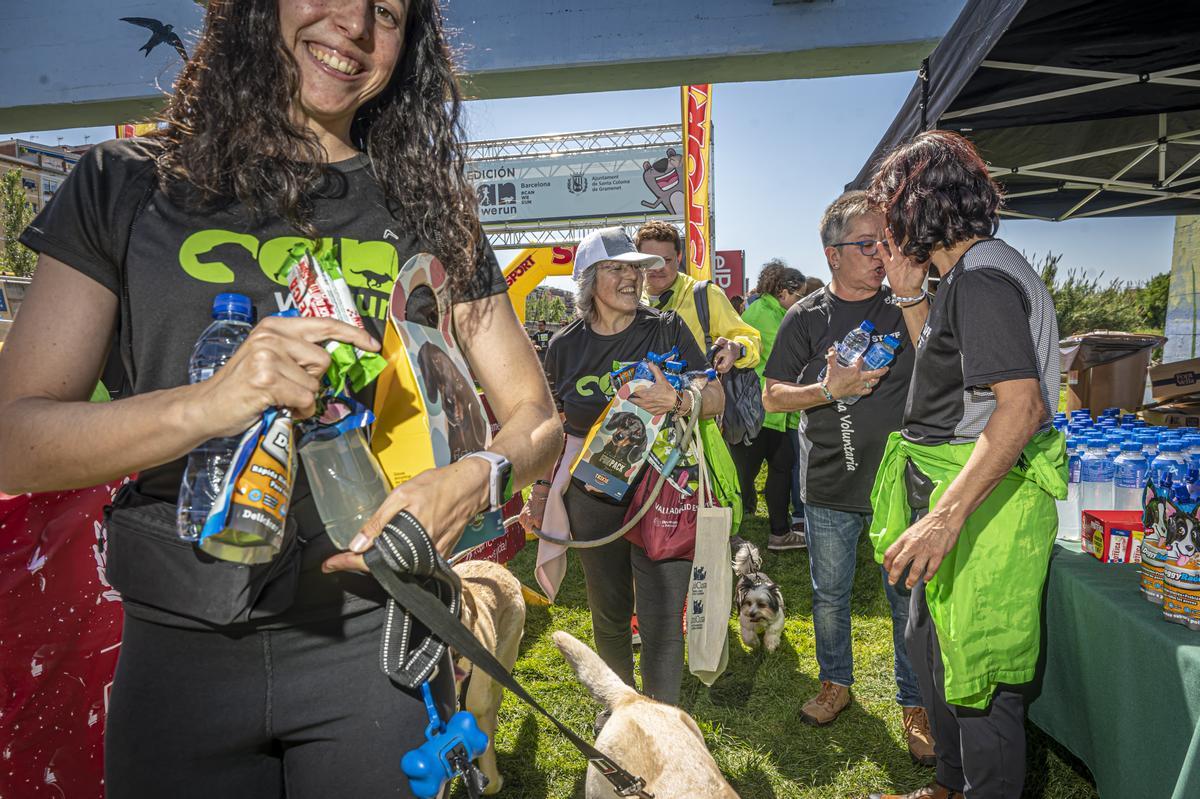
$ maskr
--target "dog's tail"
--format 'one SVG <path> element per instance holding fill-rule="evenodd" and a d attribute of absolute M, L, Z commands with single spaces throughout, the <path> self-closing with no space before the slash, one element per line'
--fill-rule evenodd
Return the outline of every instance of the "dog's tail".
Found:
<path fill-rule="evenodd" d="M 594 697 L 608 708 L 611 708 L 621 700 L 636 696 L 636 691 L 622 681 L 603 661 L 594 651 L 564 631 L 555 631 L 552 638 L 579 679 Z"/>
<path fill-rule="evenodd" d="M 734 537 L 731 541 L 734 548 L 733 570 L 737 576 L 744 577 L 761 571 L 763 560 L 760 552 L 756 545 L 744 539 Z"/>

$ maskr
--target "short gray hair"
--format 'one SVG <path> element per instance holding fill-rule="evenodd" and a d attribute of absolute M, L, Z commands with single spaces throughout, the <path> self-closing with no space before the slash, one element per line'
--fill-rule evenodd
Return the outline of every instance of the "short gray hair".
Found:
<path fill-rule="evenodd" d="M 827 207 L 820 221 L 820 234 L 823 247 L 828 247 L 843 241 L 847 231 L 853 221 L 862 216 L 870 213 L 874 210 L 869 202 L 865 191 L 853 190 L 843 194 Z"/>
<path fill-rule="evenodd" d="M 577 279 L 576 310 L 577 316 L 589 322 L 593 319 L 595 311 L 595 285 L 597 273 L 597 264 L 592 264 L 583 271 Z"/>

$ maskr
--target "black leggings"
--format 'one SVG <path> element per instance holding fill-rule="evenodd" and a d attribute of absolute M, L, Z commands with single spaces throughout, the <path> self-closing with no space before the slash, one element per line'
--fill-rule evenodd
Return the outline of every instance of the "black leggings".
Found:
<path fill-rule="evenodd" d="M 419 695 L 397 689 L 380 669 L 377 656 L 384 610 L 377 609 L 351 617 L 312 623 L 287 629 L 233 634 L 182 629 L 154 624 L 126 615 L 119 660 L 112 689 L 105 740 L 105 778 L 107 799 L 148 799 L 152 797 L 246 799 L 412 796 L 399 765 L 403 754 L 422 743 L 428 719 Z M 447 660 L 432 684 L 444 720 L 453 711 L 453 673 Z"/>
<path fill-rule="evenodd" d="M 765 460 L 769 469 L 765 486 L 765 495 L 771 535 L 781 535 L 790 531 L 791 521 L 789 507 L 796 454 L 791 433 L 764 427 L 750 444 L 734 444 L 729 448 L 738 472 L 745 519 L 757 512 L 757 494 L 755 483 L 762 465 Z"/>
<path fill-rule="evenodd" d="M 609 667 L 626 683 L 635 687 L 631 631 L 631 621 L 635 605 L 642 644 L 641 663 L 643 693 L 661 702 L 678 705 L 684 662 L 683 612 L 691 573 L 691 560 L 651 561 L 643 550 L 623 538 L 594 549 L 575 549 L 583 566 L 597 652 Z M 615 531 L 622 525 L 627 508 L 597 499 L 572 482 L 564 497 L 573 539 L 596 540 Z"/>

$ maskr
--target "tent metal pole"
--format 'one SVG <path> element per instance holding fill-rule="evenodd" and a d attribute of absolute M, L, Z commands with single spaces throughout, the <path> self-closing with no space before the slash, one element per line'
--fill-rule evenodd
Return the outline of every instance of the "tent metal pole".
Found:
<path fill-rule="evenodd" d="M 1004 216 L 1051 222 L 1055 221 L 1052 217 L 1048 217 L 1031 214 L 1005 209 L 1001 209 L 999 213 Z"/>
<path fill-rule="evenodd" d="M 1150 198 L 1079 214 L 1075 218 L 1082 218 L 1111 213 L 1117 211 L 1159 202 L 1170 199 L 1174 199 L 1175 196 L 1167 196 Z"/>
<path fill-rule="evenodd" d="M 1053 188 L 1050 188 L 1011 193 L 1005 193 L 1005 198 L 1009 199 L 1040 195 L 1058 193 L 1061 189 L 1057 187 Z"/>
<path fill-rule="evenodd" d="M 1110 78 L 1091 85 L 1066 89 L 944 113 L 940 119 L 947 120 L 979 113 L 1030 104 L 1143 82 L 1141 76 L 1124 74 L 1123 77 Z M 1200 65 L 1189 65 L 1147 74 L 1146 82 L 1154 83 L 1200 87 L 1200 80 L 1183 79 L 1172 76 L 1200 70 Z M 1022 65 L 1015 67 L 1009 62 L 992 62 L 984 60 L 980 66 L 996 66 L 1003 69 L 1022 68 L 1026 71 L 1037 71 L 1052 72 L 1059 68 L 1039 68 L 1035 65 Z M 1083 77 L 1093 77 L 1099 74 L 1107 75 L 1120 73 L 1099 73 L 1091 74 L 1086 70 L 1076 70 Z"/>
<path fill-rule="evenodd" d="M 1071 68 L 1016 62 L 1001 61 L 986 59 L 979 63 L 981 67 L 1050 74 L 1079 77 L 1085 77 L 1102 79 L 1128 78 L 1128 73 L 1094 70 Z"/>
<path fill-rule="evenodd" d="M 1143 148 L 1148 148 L 1147 154 L 1159 145 L 1156 140 L 1147 140 L 1138 142 L 1116 146 L 1102 150 L 1080 153 L 1021 166 L 1021 170 L 1035 169 L 1103 156 Z"/>
<path fill-rule="evenodd" d="M 1146 157 L 1155 150 L 1155 145 L 1151 145 L 1112 176 L 1110 180 L 1118 180 L 1127 172 L 1139 163 Z M 1095 189 L 1073 207 L 1059 217 L 1060 220 L 1064 220 L 1070 217 L 1081 208 L 1097 196 L 1105 189 L 1101 186 Z"/>
<path fill-rule="evenodd" d="M 1174 185 L 1177 178 L 1178 178 L 1194 165 L 1200 161 L 1200 153 L 1199 152 L 1178 169 L 1163 182 L 1163 187 L 1170 187 Z M 1200 178 L 1194 178 L 1190 180 L 1200 180 Z"/>
<path fill-rule="evenodd" d="M 1164 183 L 1166 175 L 1166 165 L 1167 143 L 1165 138 L 1167 133 L 1167 115 L 1164 113 L 1159 113 L 1159 137 L 1162 143 L 1158 145 L 1158 182 L 1160 186 Z"/>

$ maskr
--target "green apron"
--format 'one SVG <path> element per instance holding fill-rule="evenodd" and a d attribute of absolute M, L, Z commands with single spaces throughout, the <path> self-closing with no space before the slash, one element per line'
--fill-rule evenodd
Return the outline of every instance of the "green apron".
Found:
<path fill-rule="evenodd" d="M 1039 652 L 1042 591 L 1057 530 L 1057 511 L 1053 500 L 1066 498 L 1067 466 L 1064 436 L 1056 430 L 1035 435 L 1014 466 L 966 522 L 958 540 L 926 587 L 926 598 L 939 640 L 945 675 L 945 695 L 948 703 L 971 708 L 986 708 L 998 683 L 1019 685 L 1032 681 Z M 905 463 L 910 460 L 935 484 L 929 503 L 932 510 L 974 451 L 975 443 L 928 446 L 911 443 L 895 432 L 889 438 L 871 495 L 874 514 L 870 533 L 877 561 L 882 562 L 885 552 L 909 526 L 911 516 L 904 480 Z"/>

